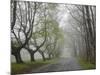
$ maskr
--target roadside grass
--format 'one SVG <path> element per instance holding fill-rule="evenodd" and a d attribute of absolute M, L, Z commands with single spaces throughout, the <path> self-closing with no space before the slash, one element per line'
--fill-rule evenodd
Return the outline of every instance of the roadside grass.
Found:
<path fill-rule="evenodd" d="M 20 74 L 31 73 L 32 70 L 36 70 L 36 69 L 48 64 L 54 63 L 59 59 L 52 59 L 50 60 L 42 61 L 44 60 L 38 60 L 35 62 L 31 62 L 19 63 L 21 64 L 17 63 L 11 63 L 11 74 Z"/>
<path fill-rule="evenodd" d="M 86 61 L 87 60 L 79 59 L 79 62 L 83 69 L 87 70 L 92 69 L 96 69 L 96 65 Z"/>

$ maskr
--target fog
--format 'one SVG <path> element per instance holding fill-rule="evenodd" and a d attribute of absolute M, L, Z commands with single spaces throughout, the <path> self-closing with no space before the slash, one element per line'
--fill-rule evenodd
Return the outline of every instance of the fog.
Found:
<path fill-rule="evenodd" d="M 42 16 L 44 15 L 42 14 L 47 15 L 47 19 L 48 17 L 48 13 L 49 15 L 49 19 L 45 22 L 48 22 L 48 32 L 50 32 L 49 22 L 48 20 L 51 19 L 53 20 L 51 24 L 54 24 L 56 28 L 55 30 L 56 30 L 58 26 L 58 30 L 61 31 L 61 35 L 63 36 L 63 40 L 61 36 L 58 36 L 56 38 L 60 38 L 60 40 L 58 40 L 56 45 L 58 50 L 59 53 L 60 51 L 60 58 L 75 57 L 77 55 L 82 55 L 83 52 L 83 55 L 86 51 L 85 49 L 85 45 L 84 36 L 87 34 L 85 33 L 84 32 L 85 29 L 82 29 L 86 27 L 82 26 L 83 24 L 84 26 L 83 22 L 84 16 L 83 18 L 82 6 L 78 5 L 62 4 L 53 4 L 45 3 L 41 6 L 43 6 L 43 8 L 41 7 L 37 10 L 38 12 L 36 15 L 34 24 L 37 24 L 38 23 L 38 19 L 39 19 L 42 21 L 43 20 L 45 20 L 45 18 L 46 17 Z M 30 53 L 24 48 L 23 47 L 20 53 L 23 61 L 30 61 L 31 57 L 30 58 Z M 32 46 L 31 43 L 29 47 L 34 51 L 37 46 L 38 45 L 36 44 L 40 45 L 44 38 L 43 35 L 45 34 L 41 33 L 43 34 L 42 37 L 41 36 L 36 37 L 31 37 L 34 39 L 35 38 L 35 43 L 36 45 Z M 40 30 L 44 29 L 43 28 L 42 26 L 45 25 L 45 24 L 42 25 L 42 22 L 39 24 L 35 27 L 32 28 L 34 28 L 33 30 L 33 34 Z M 47 58 L 50 56 L 46 53 L 50 53 L 48 52 L 53 50 L 51 50 L 52 49 L 52 45 L 51 44 L 51 49 L 48 51 L 45 52 L 42 50 L 44 50 L 45 46 L 44 46 L 40 48 L 42 52 L 44 52 L 44 54 L 46 59 Z M 42 59 L 42 58 L 41 54 L 37 51 L 34 55 L 34 57 L 36 60 L 41 59 Z M 56 32 L 51 32 L 50 35 L 49 42 L 55 41 L 55 39 L 52 39 L 52 37 L 54 35 L 55 38 L 56 34 L 55 36 L 53 33 L 54 33 Z M 21 37 L 20 41 L 21 40 L 23 44 L 23 42 L 25 38 L 24 33 L 21 32 L 19 35 Z M 25 7 L 23 3 L 22 2 L 21 8 L 24 15 L 25 15 Z M 16 62 L 15 58 L 12 54 L 11 56 L 11 60 L 12 62 Z M 28 31 L 29 27 L 29 22 L 28 22 L 26 27 L 26 32 Z M 16 28 L 20 28 L 19 22 L 18 22 L 15 27 Z M 14 34 L 11 34 L 12 40 L 14 38 Z M 15 34 L 18 34 L 18 30 L 15 30 Z M 94 11 L 94 8 L 92 8 L 91 7 L 91 12 L 92 10 L 93 9 Z M 45 10 L 47 9 L 49 10 L 44 12 L 44 10 Z M 91 13 L 89 14 L 91 15 L 95 12 Z M 51 26 L 52 27 L 51 30 L 52 31 L 53 27 Z M 19 13 L 17 10 L 18 14 L 19 16 Z M 42 17 L 43 17 L 42 19 L 42 20 L 41 20 L 41 18 Z M 32 10 L 33 12 L 35 11 L 33 10 Z M 22 23 L 24 24 L 23 21 Z M 56 33 L 57 34 L 57 30 Z M 59 31 L 58 33 L 60 33 Z M 53 34 L 53 35 L 51 35 L 51 34 Z M 39 38 L 37 37 L 41 37 Z M 55 8 L 52 8 L 53 7 Z M 30 17 L 30 14 L 29 15 Z M 37 41 L 39 42 L 36 42 Z M 43 22 L 44 23 L 44 21 Z"/>
<path fill-rule="evenodd" d="M 63 29 L 63 32 L 66 32 L 67 29 L 69 31 L 70 24 L 67 24 L 68 19 L 68 15 L 70 15 L 69 12 L 69 10 L 66 10 L 65 6 L 62 4 L 60 4 L 58 8 L 57 8 L 59 12 L 57 14 L 58 18 L 57 16 L 57 19 L 59 23 L 59 27 L 62 31 Z M 68 43 L 65 43 L 64 47 L 61 51 L 61 56 L 59 57 L 65 57 L 63 58 L 68 57 L 74 56 L 73 55 L 73 49 L 71 48 L 66 47 Z M 30 61 L 30 55 L 27 50 L 23 49 L 25 50 L 21 50 L 21 56 L 24 62 L 25 61 Z M 35 59 L 42 59 L 42 58 L 39 52 L 38 51 L 35 55 Z M 12 62 L 16 62 L 15 59 L 15 58 L 12 54 L 11 56 L 11 60 Z M 67 33 L 64 33 L 64 36 L 67 36 Z M 68 39 L 64 38 L 65 41 L 68 41 L 66 40 Z M 44 55 L 47 57 L 48 57 L 46 54 Z M 23 34 L 20 35 L 23 37 Z M 35 48 L 33 47 L 32 47 L 33 49 Z M 66 13 L 67 13 L 67 14 L 66 15 Z M 22 37 L 22 39 L 23 39 L 23 38 Z"/>

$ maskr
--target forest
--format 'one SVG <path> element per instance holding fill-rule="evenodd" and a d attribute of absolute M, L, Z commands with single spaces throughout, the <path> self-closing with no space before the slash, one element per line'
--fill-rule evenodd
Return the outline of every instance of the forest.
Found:
<path fill-rule="evenodd" d="M 83 60 L 91 64 L 95 65 L 96 63 L 96 6 L 88 5 L 80 5 L 68 4 L 50 3 L 41 2 L 23 1 L 16 1 L 12 0 L 11 3 L 11 46 L 11 61 L 13 60 L 12 58 L 13 56 L 15 61 L 14 64 L 24 64 L 28 62 L 33 63 L 37 62 L 39 60 L 43 61 L 41 62 L 46 62 L 55 59 L 59 60 L 65 58 L 74 58 L 74 56 L 77 60 L 79 59 Z M 27 62 L 23 60 L 23 55 L 26 55 L 25 59 L 26 58 L 27 60 L 27 55 L 29 55 L 29 59 Z M 21 51 L 27 51 L 27 53 L 25 53 L 22 55 L 23 52 Z M 11 62 L 11 66 L 13 67 L 13 62 Z M 39 59 L 35 58 L 37 57 L 41 57 Z"/>

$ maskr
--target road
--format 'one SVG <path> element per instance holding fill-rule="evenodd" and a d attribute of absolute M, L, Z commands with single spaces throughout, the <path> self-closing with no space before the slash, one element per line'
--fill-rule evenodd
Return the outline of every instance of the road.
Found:
<path fill-rule="evenodd" d="M 47 65 L 44 66 L 38 69 L 34 70 L 32 70 L 32 73 L 37 73 L 50 72 L 64 71 L 70 71 L 81 70 L 82 69 L 78 62 L 76 58 L 72 57 L 68 58 L 64 58 L 60 59 L 55 63 Z"/>

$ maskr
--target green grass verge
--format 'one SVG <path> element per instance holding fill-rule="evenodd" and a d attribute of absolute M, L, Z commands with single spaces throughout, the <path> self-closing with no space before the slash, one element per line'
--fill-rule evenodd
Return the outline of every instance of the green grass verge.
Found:
<path fill-rule="evenodd" d="M 79 59 L 79 62 L 83 69 L 89 70 L 90 69 L 95 69 L 96 67 L 96 65 L 95 64 L 91 64 L 91 63 L 86 61 L 86 60 Z"/>
<path fill-rule="evenodd" d="M 51 60 L 45 60 L 47 61 L 38 60 L 35 62 L 28 62 L 20 64 L 16 63 L 11 63 L 11 74 L 20 74 L 31 73 L 31 71 L 41 67 L 48 64 L 55 63 L 57 59 L 53 59 Z"/>

